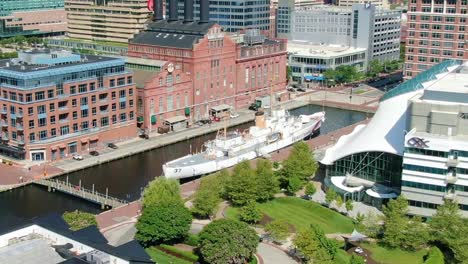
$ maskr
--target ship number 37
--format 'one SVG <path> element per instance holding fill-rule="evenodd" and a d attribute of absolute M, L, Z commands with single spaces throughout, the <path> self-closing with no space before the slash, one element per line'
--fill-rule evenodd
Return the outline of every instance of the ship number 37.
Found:
<path fill-rule="evenodd" d="M 181 169 L 174 169 L 174 173 L 178 173 L 181 172 Z"/>

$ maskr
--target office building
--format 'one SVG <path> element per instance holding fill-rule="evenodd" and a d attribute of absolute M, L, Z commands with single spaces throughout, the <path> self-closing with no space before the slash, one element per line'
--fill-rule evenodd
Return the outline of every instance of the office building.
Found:
<path fill-rule="evenodd" d="M 259 30 L 250 30 L 243 34 L 229 35 L 222 30 L 221 26 L 209 20 L 209 10 L 208 1 L 202 1 L 201 18 L 198 22 L 194 20 L 193 11 L 193 4 L 190 0 L 186 0 L 184 20 L 178 20 L 177 9 L 168 8 L 170 13 L 167 20 L 163 20 L 163 15 L 156 10 L 154 22 L 149 24 L 146 30 L 139 33 L 130 41 L 128 53 L 129 58 L 127 64 L 136 70 L 136 76 L 140 75 L 139 70 L 146 71 L 153 75 L 143 77 L 157 81 L 138 86 L 148 91 L 153 91 L 154 97 L 149 98 L 150 105 L 155 107 L 142 106 L 139 110 L 139 117 L 143 117 L 143 121 L 148 120 L 156 120 L 155 124 L 151 124 L 153 129 L 162 125 L 168 120 L 180 123 L 186 120 L 190 123 L 208 117 L 211 108 L 223 105 L 233 108 L 243 107 L 254 101 L 256 96 L 263 95 L 270 92 L 270 85 L 276 91 L 284 90 L 286 83 L 286 42 L 269 39 L 261 35 Z M 143 105 L 148 103 L 147 96 L 141 96 Z M 191 82 L 191 91 L 185 88 Z M 148 127 L 148 123 L 143 123 L 144 127 Z M 163 5 L 160 0 L 156 5 Z"/>
<path fill-rule="evenodd" d="M 7 0 L 0 0 L 0 38 L 19 36 L 37 36 L 41 37 L 63 35 L 65 32 L 67 23 L 63 0 L 42 0 L 38 1 L 22 0 L 9 1 Z"/>
<path fill-rule="evenodd" d="M 434 65 L 448 59 L 463 60 L 468 60 L 468 1 L 464 0 L 416 0 L 409 1 L 408 14 L 408 21 L 404 76 L 409 79 L 424 71 Z"/>
<path fill-rule="evenodd" d="M 302 65 L 294 65 L 293 71 L 304 77 L 310 74 L 319 74 L 326 70 L 341 65 L 358 65 L 360 70 L 366 71 L 370 60 L 399 60 L 400 48 L 400 27 L 401 11 L 379 8 L 373 5 L 355 4 L 351 7 L 321 6 L 316 6 L 304 8 L 295 8 L 291 0 L 279 1 L 277 25 L 277 37 L 286 38 L 293 43 L 300 43 L 301 49 L 306 50 L 308 44 L 310 52 L 306 52 L 308 57 Z M 307 63 L 307 59 L 330 60 L 326 63 Z M 290 50 L 290 57 L 297 55 Z M 365 56 L 359 54 L 363 49 Z M 288 45 L 292 50 L 294 45 Z M 358 57 L 345 58 L 354 55 Z M 336 61 L 335 58 L 344 58 Z M 290 58 L 291 62 L 295 58 Z"/>
<path fill-rule="evenodd" d="M 1 82 L 0 112 L 1 134 L 0 154 L 21 160 L 44 161 L 57 160 L 79 153 L 86 153 L 91 150 L 97 150 L 107 143 L 136 137 L 135 104 L 136 93 L 132 73 L 125 69 L 125 62 L 121 59 L 89 55 L 83 56 L 62 50 L 34 50 L 19 53 L 18 59 L 1 60 L 0 78 Z"/>
<path fill-rule="evenodd" d="M 468 61 L 463 64 L 454 60 L 447 60 L 423 72 L 411 80 L 407 81 L 385 94 L 382 98 L 378 109 L 372 120 L 366 125 L 358 125 L 351 133 L 340 138 L 334 146 L 328 149 L 321 163 L 327 166 L 325 184 L 347 198 L 362 201 L 378 207 L 402 193 L 409 201 L 410 214 L 425 216 L 433 215 L 438 205 L 442 204 L 444 199 L 452 199 L 458 202 L 464 216 L 468 216 L 468 161 L 467 118 L 468 104 L 466 86 L 468 82 Z"/>
<path fill-rule="evenodd" d="M 68 26 L 67 33 L 68 37 L 86 40 L 97 41 L 121 42 L 125 43 L 137 33 L 143 29 L 149 18 L 150 12 L 147 5 L 147 0 L 65 0 L 65 9 L 67 13 L 68 21 Z"/>
<path fill-rule="evenodd" d="M 270 0 L 240 0 L 232 2 L 226 1 L 210 1 L 209 20 L 210 22 L 214 22 L 221 26 L 225 32 L 236 32 L 247 29 L 259 29 L 263 31 L 270 31 Z M 194 0 L 194 20 L 200 20 L 200 2 L 204 0 Z M 183 19 L 184 15 L 184 4 L 185 0 L 178 0 L 178 13 L 179 19 Z M 167 16 L 169 16 L 169 10 L 166 9 Z"/>

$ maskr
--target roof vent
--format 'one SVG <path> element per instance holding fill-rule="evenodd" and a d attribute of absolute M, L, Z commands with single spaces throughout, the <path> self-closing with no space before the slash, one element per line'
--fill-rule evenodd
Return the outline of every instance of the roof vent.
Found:
<path fill-rule="evenodd" d="M 265 40 L 265 36 L 264 36 L 261 34 L 259 29 L 248 29 L 245 34 L 244 39 L 245 44 L 251 45 L 263 43 Z"/>

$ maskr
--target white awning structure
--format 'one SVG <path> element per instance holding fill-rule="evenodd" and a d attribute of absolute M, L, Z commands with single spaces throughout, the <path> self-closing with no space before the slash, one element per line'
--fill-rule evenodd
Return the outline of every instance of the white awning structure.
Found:
<path fill-rule="evenodd" d="M 392 199 L 397 197 L 398 196 L 397 194 L 393 192 L 389 193 L 381 193 L 375 192 L 375 191 L 371 189 L 367 189 L 366 192 L 366 194 L 372 197 L 382 199 Z"/>
<path fill-rule="evenodd" d="M 326 165 L 332 165 L 335 161 L 353 154 L 368 152 L 381 152 L 399 155 L 403 155 L 404 147 L 404 141 L 407 121 L 408 101 L 417 94 L 422 93 L 422 90 L 432 85 L 452 71 L 458 68 L 458 64 L 454 66 L 448 63 L 456 63 L 448 60 L 447 63 L 435 66 L 433 71 L 429 70 L 423 75 L 415 77 L 414 79 L 406 82 L 387 93 L 381 101 L 378 109 L 371 121 L 366 125 L 359 125 L 349 134 L 341 137 L 333 147 L 327 149 L 324 157 L 320 162 Z"/>
<path fill-rule="evenodd" d="M 352 242 L 356 242 L 364 240 L 368 238 L 366 235 L 360 233 L 355 229 L 354 229 L 351 235 L 348 239 L 348 240 Z"/>
<path fill-rule="evenodd" d="M 229 110 L 231 109 L 231 106 L 226 104 L 222 104 L 220 105 L 211 107 L 211 110 L 213 110 L 217 112 Z"/>
<path fill-rule="evenodd" d="M 188 120 L 187 119 L 185 116 L 176 116 L 174 117 L 173 117 L 165 119 L 165 122 L 172 124 L 184 121 Z"/>
<path fill-rule="evenodd" d="M 349 187 L 343 184 L 346 178 L 345 176 L 334 176 L 330 178 L 330 179 L 333 185 L 338 188 L 345 192 L 350 193 L 358 192 L 364 189 L 364 186 L 353 187 Z"/>

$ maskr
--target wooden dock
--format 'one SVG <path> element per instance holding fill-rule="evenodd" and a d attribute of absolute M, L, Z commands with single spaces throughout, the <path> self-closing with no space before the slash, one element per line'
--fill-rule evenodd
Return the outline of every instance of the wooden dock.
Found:
<path fill-rule="evenodd" d="M 40 185 L 47 187 L 49 192 L 59 191 L 97 204 L 100 204 L 102 209 L 105 209 L 106 207 L 110 207 L 114 208 L 122 206 L 128 203 L 127 201 L 116 198 L 109 196 L 106 189 L 106 194 L 99 193 L 94 190 L 94 184 L 92 190 L 84 188 L 80 185 L 74 185 L 68 182 L 64 182 L 57 179 L 42 179 L 38 180 L 35 180 L 34 183 Z"/>

